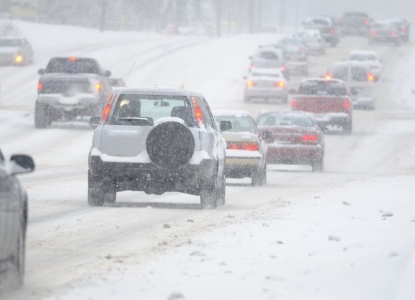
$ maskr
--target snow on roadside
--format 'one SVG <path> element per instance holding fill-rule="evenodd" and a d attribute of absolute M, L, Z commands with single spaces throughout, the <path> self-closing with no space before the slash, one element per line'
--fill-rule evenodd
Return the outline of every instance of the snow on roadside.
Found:
<path fill-rule="evenodd" d="M 415 252 L 415 242 L 413 235 L 415 228 L 415 218 L 413 197 L 407 197 L 413 192 L 411 188 L 415 176 L 403 175 L 390 177 L 386 176 L 327 189 L 323 192 L 316 190 L 306 197 L 280 198 L 276 195 L 275 200 L 265 206 L 260 206 L 241 219 L 228 215 L 226 222 L 227 226 L 214 228 L 209 232 L 140 266 L 127 266 L 127 273 L 114 271 L 125 268 L 120 261 L 108 259 L 113 271 L 92 282 L 72 282 L 70 288 L 58 296 L 47 299 L 102 299 L 110 297 L 116 299 L 363 299 L 394 299 L 399 292 L 398 288 L 401 282 L 409 281 L 402 272 L 406 262 Z M 409 270 L 406 276 L 414 276 L 414 270 Z"/>

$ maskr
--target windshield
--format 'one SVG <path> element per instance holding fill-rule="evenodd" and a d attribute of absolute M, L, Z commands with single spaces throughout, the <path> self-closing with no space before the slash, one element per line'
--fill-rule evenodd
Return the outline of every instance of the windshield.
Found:
<path fill-rule="evenodd" d="M 19 39 L 0 39 L 0 47 L 20 47 L 22 45 L 22 41 Z"/>
<path fill-rule="evenodd" d="M 257 120 L 257 125 L 260 126 L 291 126 L 310 127 L 314 127 L 314 123 L 310 116 L 305 116 L 294 115 L 284 114 L 280 114 L 276 113 L 274 114 L 265 114 L 260 116 Z"/>
<path fill-rule="evenodd" d="M 141 118 L 145 118 L 149 120 L 153 123 L 162 118 L 173 117 L 181 118 L 189 127 L 192 123 L 190 108 L 187 102 L 187 98 L 183 96 L 144 95 L 132 94 L 123 94 L 119 96 L 113 115 L 111 119 L 111 124 L 118 125 L 125 124 L 131 121 L 128 119 Z"/>
<path fill-rule="evenodd" d="M 215 120 L 219 123 L 222 121 L 230 121 L 232 124 L 232 129 L 228 131 L 230 132 L 234 132 L 236 133 L 241 132 L 245 132 L 256 133 L 256 131 L 251 118 L 247 116 L 243 116 L 223 115 L 215 115 Z"/>
<path fill-rule="evenodd" d="M 299 92 L 300 94 L 311 95 L 330 95 L 343 96 L 347 94 L 346 88 L 345 88 L 343 84 L 335 81 L 305 81 L 307 82 L 303 82 L 300 86 Z"/>
<path fill-rule="evenodd" d="M 254 57 L 257 58 L 265 60 L 279 60 L 279 56 L 274 52 L 270 51 L 258 51 Z"/>
<path fill-rule="evenodd" d="M 73 58 L 55 58 L 51 59 L 46 68 L 46 73 L 60 73 L 83 74 L 96 74 L 101 75 L 101 71 L 99 66 L 97 62 L 93 59 Z"/>

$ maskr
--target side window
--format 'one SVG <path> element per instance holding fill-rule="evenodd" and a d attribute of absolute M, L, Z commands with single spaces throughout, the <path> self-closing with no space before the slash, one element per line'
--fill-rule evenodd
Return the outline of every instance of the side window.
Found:
<path fill-rule="evenodd" d="M 3 164 L 4 162 L 4 157 L 1 151 L 0 152 L 0 164 Z"/>
<path fill-rule="evenodd" d="M 251 123 L 253 128 L 254 128 L 255 133 L 258 134 L 259 134 L 259 131 L 257 125 L 253 119 L 252 117 L 249 117 Z"/>
<path fill-rule="evenodd" d="M 204 99 L 200 98 L 198 98 L 201 106 L 202 111 L 206 126 L 209 128 L 213 128 L 216 129 L 215 122 L 211 115 L 210 111 Z"/>
<path fill-rule="evenodd" d="M 210 121 L 212 125 L 211 127 L 216 130 L 218 130 L 217 126 L 216 121 L 206 100 L 204 99 L 203 98 L 204 102 L 204 103 L 206 107 L 206 109 L 209 115 Z"/>

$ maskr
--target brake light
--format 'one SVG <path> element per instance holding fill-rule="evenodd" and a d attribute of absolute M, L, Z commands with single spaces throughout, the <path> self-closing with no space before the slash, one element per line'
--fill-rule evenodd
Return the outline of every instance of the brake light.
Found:
<path fill-rule="evenodd" d="M 373 82 L 375 81 L 375 78 L 373 74 L 368 74 L 368 79 L 367 77 L 368 81 Z"/>
<path fill-rule="evenodd" d="M 107 103 L 103 111 L 101 118 L 101 122 L 106 123 L 108 119 L 112 106 L 114 99 L 114 95 L 112 94 Z"/>
<path fill-rule="evenodd" d="M 280 88 L 284 88 L 285 87 L 285 83 L 281 81 L 279 82 L 275 82 L 275 86 Z"/>
<path fill-rule="evenodd" d="M 99 82 L 95 84 L 95 89 L 100 92 L 102 89 L 102 84 Z"/>
<path fill-rule="evenodd" d="M 74 62 L 77 60 L 77 57 L 71 56 L 73 57 L 69 57 L 69 61 Z"/>
<path fill-rule="evenodd" d="M 305 142 L 316 142 L 318 141 L 318 137 L 315 133 L 314 135 L 303 135 L 302 137 L 302 141 Z"/>
<path fill-rule="evenodd" d="M 38 83 L 38 91 L 44 90 L 43 89 L 43 84 L 40 80 Z"/>
<path fill-rule="evenodd" d="M 364 19 L 364 24 L 367 25 L 371 24 L 370 23 L 370 22 L 367 18 L 365 21 Z"/>
<path fill-rule="evenodd" d="M 329 80 L 333 78 L 332 77 L 330 73 L 326 73 L 325 78 L 325 79 Z"/>
<path fill-rule="evenodd" d="M 252 69 L 254 69 L 254 65 L 255 64 L 251 63 L 249 68 Z"/>
<path fill-rule="evenodd" d="M 248 86 L 246 87 L 252 87 L 256 86 L 256 83 L 253 81 L 247 81 L 246 85 Z"/>
<path fill-rule="evenodd" d="M 370 35 L 374 36 L 377 35 L 377 32 L 373 30 L 371 30 L 370 33 Z"/>
<path fill-rule="evenodd" d="M 231 150 L 237 150 L 254 151 L 258 151 L 259 149 L 259 147 L 257 143 L 251 142 L 242 143 L 232 142 L 228 142 L 227 144 L 227 148 Z"/>
<path fill-rule="evenodd" d="M 291 104 L 292 108 L 296 108 L 298 105 L 298 104 L 297 100 L 293 99 L 291 102 Z"/>
<path fill-rule="evenodd" d="M 199 101 L 197 97 L 192 97 L 192 101 L 194 109 L 194 113 L 196 120 L 198 123 L 199 124 L 203 124 L 204 122 L 204 120 L 202 110 Z"/>
<path fill-rule="evenodd" d="M 398 32 L 394 31 L 390 34 L 392 34 L 392 36 L 397 36 L 398 34 Z"/>
<path fill-rule="evenodd" d="M 351 105 L 351 104 L 349 100 L 345 100 L 345 101 L 344 105 L 346 109 L 349 109 Z"/>
<path fill-rule="evenodd" d="M 331 34 L 334 34 L 335 33 L 335 29 L 333 28 L 331 28 L 330 31 Z"/>
<path fill-rule="evenodd" d="M 286 70 L 286 66 L 284 65 L 283 65 L 280 67 L 281 71 L 285 71 Z"/>

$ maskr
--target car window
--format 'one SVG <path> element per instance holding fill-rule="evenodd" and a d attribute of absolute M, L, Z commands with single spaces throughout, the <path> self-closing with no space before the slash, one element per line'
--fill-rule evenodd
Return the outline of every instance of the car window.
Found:
<path fill-rule="evenodd" d="M 299 92 L 300 94 L 307 95 L 328 95 L 343 96 L 347 95 L 347 91 L 345 87 L 342 83 L 334 81 L 310 81 L 312 80 L 304 82 L 300 85 Z"/>
<path fill-rule="evenodd" d="M 330 68 L 329 67 L 329 72 L 332 78 L 337 79 L 343 80 L 344 81 L 348 81 L 348 67 L 343 65 L 339 66 L 334 66 Z"/>
<path fill-rule="evenodd" d="M 357 61 L 376 61 L 377 59 L 378 58 L 374 55 L 359 54 L 355 54 L 350 56 L 350 60 Z"/>
<path fill-rule="evenodd" d="M 76 58 L 52 58 L 46 68 L 46 73 L 60 73 L 83 74 L 96 74 L 101 75 L 101 70 L 96 61 L 92 59 Z"/>
<path fill-rule="evenodd" d="M 261 51 L 256 54 L 255 57 L 266 60 L 279 60 L 279 56 L 274 52 L 270 51 Z"/>
<path fill-rule="evenodd" d="M 111 118 L 110 124 L 115 125 L 124 125 L 129 121 L 125 119 L 138 118 L 146 118 L 154 122 L 161 118 L 172 117 L 180 118 L 189 126 L 193 124 L 187 98 L 183 96 L 153 95 L 129 94 L 121 94 L 118 98 L 114 112 Z"/>
<path fill-rule="evenodd" d="M 354 81 L 362 82 L 363 81 L 367 81 L 368 74 L 366 69 L 362 67 L 358 67 L 354 66 L 352 67 L 351 68 L 351 80 Z"/>
<path fill-rule="evenodd" d="M 200 98 L 198 98 L 199 100 L 199 104 L 201 105 L 203 116 L 205 121 L 205 125 L 206 125 L 211 128 L 216 129 L 216 125 L 215 120 L 212 114 L 211 113 L 209 108 L 205 100 Z"/>
<path fill-rule="evenodd" d="M 310 127 L 314 127 L 314 123 L 310 116 L 305 116 L 290 115 L 282 114 L 265 114 L 263 115 L 262 115 L 258 118 L 257 123 L 260 126 L 289 126 Z"/>
<path fill-rule="evenodd" d="M 278 73 L 267 73 L 253 72 L 252 75 L 252 77 L 268 77 L 279 78 L 282 76 Z"/>
<path fill-rule="evenodd" d="M 232 124 L 232 129 L 228 131 L 231 132 L 237 132 L 235 133 L 244 132 L 257 133 L 256 129 L 253 124 L 251 118 L 252 117 L 246 116 L 224 115 L 215 115 L 216 120 L 220 123 L 222 121 L 230 121 Z"/>

